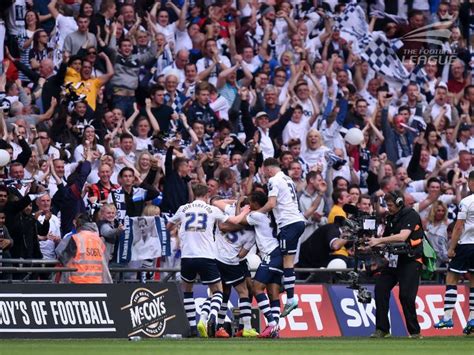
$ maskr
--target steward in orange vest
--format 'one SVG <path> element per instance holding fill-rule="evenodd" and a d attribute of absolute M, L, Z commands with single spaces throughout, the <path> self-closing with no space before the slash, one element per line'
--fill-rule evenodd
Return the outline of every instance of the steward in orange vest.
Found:
<path fill-rule="evenodd" d="M 90 284 L 113 283 L 108 268 L 108 263 L 105 244 L 99 236 L 97 225 L 90 221 L 90 217 L 86 214 L 80 214 L 74 221 L 76 226 L 77 232 L 65 236 L 56 249 L 57 256 L 64 266 L 77 269 L 77 271 L 66 273 L 62 276 L 62 282 L 68 283 L 85 284 Z"/>

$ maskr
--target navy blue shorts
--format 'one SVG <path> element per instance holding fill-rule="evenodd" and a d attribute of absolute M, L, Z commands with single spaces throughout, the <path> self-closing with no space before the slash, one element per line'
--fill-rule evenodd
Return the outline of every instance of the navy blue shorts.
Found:
<path fill-rule="evenodd" d="M 258 268 L 254 277 L 254 280 L 264 284 L 276 284 L 281 285 L 281 280 L 283 273 L 283 257 L 281 252 L 279 248 L 277 248 L 264 258 Z"/>
<path fill-rule="evenodd" d="M 474 244 L 458 244 L 455 250 L 455 257 L 451 259 L 448 269 L 449 271 L 460 274 L 464 274 L 468 272 L 474 273 Z"/>
<path fill-rule="evenodd" d="M 196 280 L 196 276 L 199 275 L 201 283 L 206 284 L 212 284 L 220 281 L 221 279 L 219 271 L 215 260 L 206 258 L 181 258 L 181 279 L 188 283 L 192 283 Z"/>
<path fill-rule="evenodd" d="M 251 274 L 249 268 L 248 263 L 246 259 L 240 261 L 240 266 L 242 267 L 244 274 L 245 278 L 250 277 L 251 277 Z"/>
<path fill-rule="evenodd" d="M 298 243 L 300 237 L 304 231 L 305 227 L 305 223 L 301 221 L 302 222 L 296 222 L 288 225 L 281 228 L 278 237 L 280 244 L 280 249 L 283 255 L 292 255 L 296 254 Z"/>
<path fill-rule="evenodd" d="M 230 285 L 234 286 L 239 284 L 243 282 L 245 278 L 244 270 L 240 264 L 236 265 L 232 265 L 226 264 L 216 259 L 216 263 L 221 276 L 222 282 L 226 284 L 226 285 Z"/>

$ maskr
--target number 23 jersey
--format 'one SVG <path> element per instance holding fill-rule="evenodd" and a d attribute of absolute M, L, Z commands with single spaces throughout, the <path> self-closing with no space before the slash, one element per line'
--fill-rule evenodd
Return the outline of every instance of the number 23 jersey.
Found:
<path fill-rule="evenodd" d="M 200 200 L 180 206 L 176 214 L 168 221 L 175 224 L 181 223 L 179 231 L 179 235 L 182 258 L 204 258 L 215 259 L 216 255 L 216 245 L 214 237 L 214 227 L 216 222 L 224 222 L 229 218 L 221 210 Z"/>
<path fill-rule="evenodd" d="M 287 225 L 305 220 L 299 209 L 295 186 L 291 178 L 287 176 L 281 171 L 269 179 L 268 184 L 268 197 L 277 197 L 276 205 L 273 210 L 277 225 L 279 229 Z"/>

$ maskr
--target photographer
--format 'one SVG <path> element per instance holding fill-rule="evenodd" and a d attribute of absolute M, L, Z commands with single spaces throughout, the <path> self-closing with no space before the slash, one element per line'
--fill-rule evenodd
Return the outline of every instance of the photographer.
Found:
<path fill-rule="evenodd" d="M 397 243 L 405 243 L 406 247 L 402 253 L 393 254 L 389 249 L 388 256 L 389 262 L 382 270 L 376 281 L 375 290 L 376 312 L 376 331 L 370 337 L 375 338 L 385 338 L 390 336 L 390 326 L 388 314 L 389 310 L 390 293 L 394 286 L 399 282 L 399 299 L 403 309 L 408 332 L 412 338 L 420 338 L 420 328 L 417 318 L 415 306 L 415 301 L 418 288 L 422 261 L 422 248 L 423 230 L 420 216 L 413 209 L 404 207 L 404 199 L 402 193 L 396 191 L 387 193 L 385 197 L 388 211 L 387 221 L 383 237 L 379 238 L 370 238 L 367 244 L 371 247 L 393 245 Z"/>

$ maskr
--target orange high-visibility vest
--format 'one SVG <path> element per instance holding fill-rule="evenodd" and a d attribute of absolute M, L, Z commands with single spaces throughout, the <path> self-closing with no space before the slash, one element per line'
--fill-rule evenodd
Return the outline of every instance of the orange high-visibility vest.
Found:
<path fill-rule="evenodd" d="M 106 257 L 105 246 L 98 233 L 87 231 L 80 231 L 79 233 L 72 236 L 76 244 L 77 248 L 76 254 L 73 259 L 69 262 L 67 266 L 72 268 L 76 268 L 77 272 L 71 272 L 69 276 L 69 283 L 102 283 L 107 282 L 103 279 L 104 271 L 104 266 L 107 266 Z"/>

